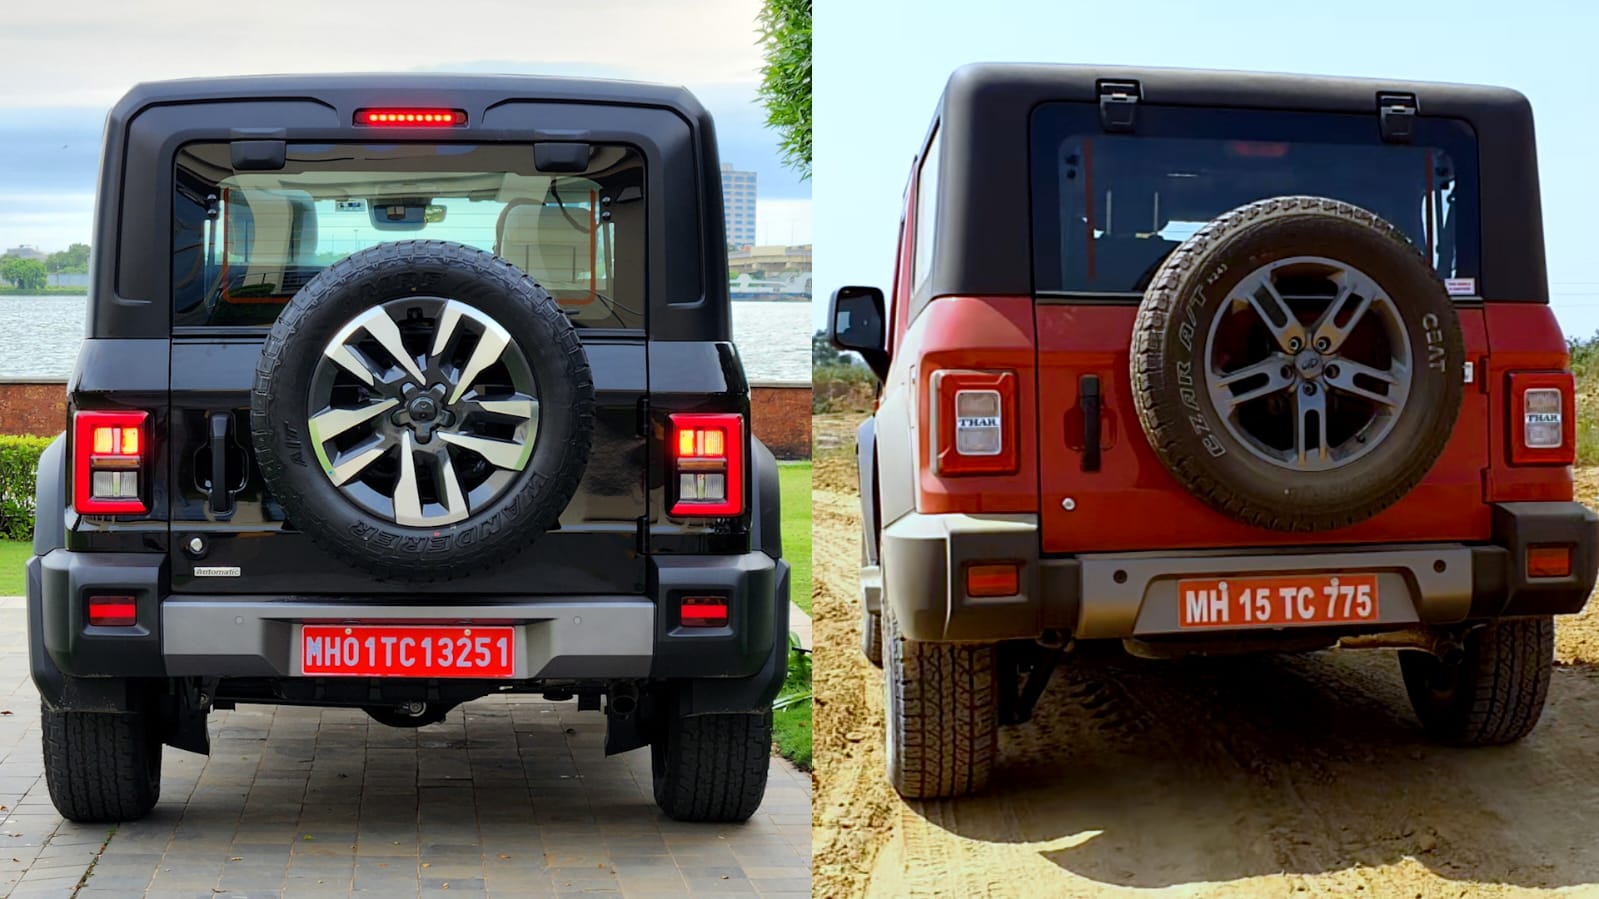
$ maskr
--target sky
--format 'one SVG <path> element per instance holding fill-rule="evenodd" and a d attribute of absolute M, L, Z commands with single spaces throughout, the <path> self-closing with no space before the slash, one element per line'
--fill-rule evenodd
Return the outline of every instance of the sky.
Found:
<path fill-rule="evenodd" d="M 166 0 L 53 0 L 47 3 L 6 3 L 0 30 L 0 251 L 24 242 L 52 252 L 89 239 L 101 133 L 107 108 L 136 82 L 168 78 L 280 72 L 457 71 L 587 75 L 682 84 L 691 88 L 716 119 L 722 162 L 758 173 L 758 242 L 803 243 L 810 241 L 810 184 L 779 161 L 776 133 L 766 128 L 756 93 L 762 60 L 755 25 L 760 0 L 588 0 L 580 4 L 547 0 L 432 0 L 274 0 L 269 4 L 209 4 L 197 20 L 197 6 Z"/>
<path fill-rule="evenodd" d="M 1014 61 L 1236 69 L 1488 84 L 1516 88 L 1530 98 L 1536 121 L 1547 257 L 1553 308 L 1566 333 L 1585 337 L 1599 330 L 1599 240 L 1592 225 L 1599 198 L 1599 78 L 1599 4 L 1588 0 L 1453 0 L 1447 3 L 1396 3 L 1391 0 L 1340 0 L 1330 3 L 1291 3 L 1280 0 L 1141 0 L 1135 3 L 1091 3 L 1080 0 L 994 0 L 981 4 L 943 0 L 817 1 L 815 13 L 815 162 L 814 169 L 816 326 L 823 326 L 827 294 L 845 283 L 890 288 L 897 228 L 911 160 L 925 134 L 949 72 L 964 63 Z"/>

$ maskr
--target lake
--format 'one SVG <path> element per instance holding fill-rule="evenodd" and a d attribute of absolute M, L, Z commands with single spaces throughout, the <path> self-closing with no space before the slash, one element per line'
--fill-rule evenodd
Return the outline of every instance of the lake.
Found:
<path fill-rule="evenodd" d="M 70 375 L 84 331 L 86 296 L 0 296 L 0 378 L 63 378 Z M 750 381 L 810 381 L 810 304 L 798 302 L 732 302 L 733 334 Z"/>

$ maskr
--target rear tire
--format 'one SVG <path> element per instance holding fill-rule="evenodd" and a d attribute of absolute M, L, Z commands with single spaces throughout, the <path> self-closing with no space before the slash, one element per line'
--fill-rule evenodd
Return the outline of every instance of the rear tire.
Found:
<path fill-rule="evenodd" d="M 882 609 L 887 739 L 885 749 L 888 779 L 895 789 L 906 798 L 954 797 L 980 791 L 987 785 L 997 753 L 999 704 L 996 649 L 992 644 L 937 643 L 906 640 L 900 633 L 886 598 Z"/>
<path fill-rule="evenodd" d="M 54 710 L 42 708 L 43 754 L 46 781 L 52 802 L 62 816 L 77 823 L 118 822 L 137 820 L 147 815 L 159 799 L 162 743 L 151 728 L 149 716 L 142 714 L 111 714 Z"/>
<path fill-rule="evenodd" d="M 768 708 L 756 713 L 685 716 L 671 715 L 661 736 L 651 746 L 654 797 L 659 808 L 675 821 L 740 823 L 748 819 L 762 803 L 767 782 L 772 742 L 772 711 Z"/>
<path fill-rule="evenodd" d="M 870 663 L 879 668 L 883 666 L 882 643 L 882 613 L 863 609 L 862 632 L 862 648 L 863 654 Z"/>
<path fill-rule="evenodd" d="M 1412 705 L 1428 734 L 1441 742 L 1462 746 L 1504 745 L 1519 740 L 1533 730 L 1544 706 L 1553 669 L 1554 625 L 1550 616 L 1495 621 L 1467 635 L 1462 660 L 1450 666 L 1429 653 L 1408 650 L 1400 654 L 1401 671 Z"/>

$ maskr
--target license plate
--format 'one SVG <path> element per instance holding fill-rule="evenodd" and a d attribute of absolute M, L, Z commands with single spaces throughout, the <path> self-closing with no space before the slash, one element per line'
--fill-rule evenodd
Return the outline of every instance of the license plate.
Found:
<path fill-rule="evenodd" d="M 502 626 L 474 627 L 447 626 L 349 625 L 306 625 L 301 628 L 300 674 L 310 676 L 385 676 L 431 678 L 457 677 L 470 678 L 508 678 L 514 676 L 514 628 Z"/>
<path fill-rule="evenodd" d="M 1299 575 L 1240 577 L 1180 580 L 1179 584 L 1180 626 L 1185 628 L 1270 626 L 1377 621 L 1379 614 L 1377 576 L 1373 574 Z"/>

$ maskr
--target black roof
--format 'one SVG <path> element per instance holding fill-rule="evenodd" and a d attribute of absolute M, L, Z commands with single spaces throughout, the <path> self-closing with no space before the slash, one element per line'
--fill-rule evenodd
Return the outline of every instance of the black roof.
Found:
<path fill-rule="evenodd" d="M 1364 78 L 1147 67 L 1047 64 L 977 63 L 956 69 L 947 82 L 927 137 L 937 128 L 941 147 L 939 210 L 931 273 L 916 295 L 917 308 L 934 296 L 956 294 L 1020 295 L 1032 292 L 1028 209 L 1020 203 L 1029 195 L 1029 115 L 1039 104 L 1055 102 L 1098 103 L 1100 81 L 1138 81 L 1142 104 L 1157 106 L 1255 108 L 1372 115 L 1376 127 L 1378 93 L 1415 94 L 1418 115 L 1463 120 L 1472 126 L 1478 139 L 1483 259 L 1480 290 L 1485 299 L 1548 301 L 1532 109 L 1525 95 L 1507 88 Z"/>
<path fill-rule="evenodd" d="M 479 108 L 466 110 L 470 115 L 510 98 L 660 107 L 674 110 L 692 121 L 707 115 L 698 100 L 684 87 L 621 80 L 512 74 L 422 73 L 343 73 L 327 74 L 252 75 L 179 79 L 138 83 L 111 109 L 113 119 L 127 119 L 144 107 L 158 104 L 240 99 L 309 99 L 335 105 L 341 113 L 353 114 L 355 108 L 375 105 L 420 106 L 469 103 Z"/>

